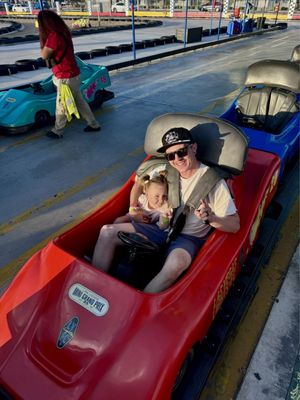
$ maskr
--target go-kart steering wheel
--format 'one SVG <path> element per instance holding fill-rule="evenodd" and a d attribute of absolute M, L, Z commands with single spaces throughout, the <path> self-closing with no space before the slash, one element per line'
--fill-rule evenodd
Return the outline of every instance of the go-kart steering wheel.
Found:
<path fill-rule="evenodd" d="M 43 92 L 44 92 L 44 90 L 40 83 L 38 82 L 34 83 L 31 83 L 30 85 L 34 92 L 34 93 Z"/>
<path fill-rule="evenodd" d="M 133 248 L 150 252 L 156 252 L 159 250 L 159 246 L 147 239 L 136 233 L 131 233 L 119 231 L 118 236 L 126 246 Z"/>

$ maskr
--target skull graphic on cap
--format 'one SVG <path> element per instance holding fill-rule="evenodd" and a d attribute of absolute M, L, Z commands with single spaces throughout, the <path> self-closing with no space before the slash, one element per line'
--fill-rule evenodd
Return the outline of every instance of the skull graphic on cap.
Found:
<path fill-rule="evenodd" d="M 164 138 L 164 142 L 167 144 L 171 144 L 178 141 L 180 139 L 179 136 L 178 132 L 172 131 L 168 132 L 167 132 Z"/>

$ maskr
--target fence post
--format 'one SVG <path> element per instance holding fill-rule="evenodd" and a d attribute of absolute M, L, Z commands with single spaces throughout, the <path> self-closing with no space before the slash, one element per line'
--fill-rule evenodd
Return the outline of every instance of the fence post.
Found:
<path fill-rule="evenodd" d="M 293 18 L 294 10 L 295 12 L 296 2 L 298 0 L 291 0 L 289 6 L 288 12 L 287 19 L 291 19 Z"/>

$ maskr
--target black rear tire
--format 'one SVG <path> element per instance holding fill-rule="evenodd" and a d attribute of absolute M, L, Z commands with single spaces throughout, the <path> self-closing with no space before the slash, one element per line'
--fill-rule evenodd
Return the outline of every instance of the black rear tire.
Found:
<path fill-rule="evenodd" d="M 104 100 L 104 96 L 103 95 L 102 90 L 98 90 L 98 92 L 97 90 L 94 96 L 94 100 L 89 104 L 93 107 L 99 107 L 103 104 Z"/>
<path fill-rule="evenodd" d="M 175 391 L 176 392 L 182 383 L 187 374 L 189 368 L 193 360 L 195 351 L 194 348 L 191 348 L 188 352 L 178 372 L 172 391 L 174 395 Z"/>

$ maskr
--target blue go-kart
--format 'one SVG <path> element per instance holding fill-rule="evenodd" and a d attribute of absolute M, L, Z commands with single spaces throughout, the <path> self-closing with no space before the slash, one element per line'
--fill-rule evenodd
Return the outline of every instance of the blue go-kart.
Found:
<path fill-rule="evenodd" d="M 249 147 L 269 152 L 278 155 L 281 160 L 281 164 L 280 177 L 282 177 L 286 170 L 293 165 L 298 156 L 299 150 L 299 136 L 300 128 L 299 105 L 300 94 L 299 83 L 300 79 L 299 68 L 299 63 L 295 61 L 271 60 L 263 60 L 253 64 L 248 68 L 245 83 L 245 87 L 227 111 L 220 116 L 221 118 L 229 121 L 239 126 L 249 139 Z"/>

